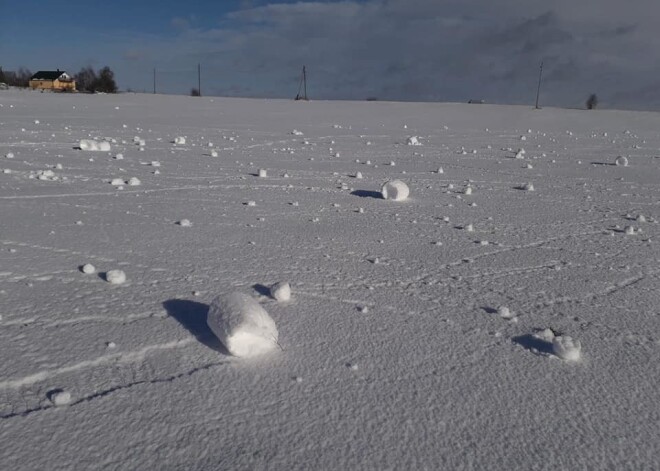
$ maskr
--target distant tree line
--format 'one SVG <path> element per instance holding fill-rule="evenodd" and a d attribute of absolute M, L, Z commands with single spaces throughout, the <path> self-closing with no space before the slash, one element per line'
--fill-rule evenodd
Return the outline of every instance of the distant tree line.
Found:
<path fill-rule="evenodd" d="M 104 67 L 97 72 L 95 72 L 93 68 L 88 66 L 81 69 L 74 77 L 76 81 L 76 89 L 79 91 L 91 93 L 99 92 L 106 93 L 116 93 L 118 89 L 114 77 L 114 72 L 107 66 Z"/>
<path fill-rule="evenodd" d="M 17 72 L 11 71 L 3 71 L 0 66 L 0 83 L 4 83 L 10 86 L 26 88 L 29 84 L 30 79 L 33 74 L 28 68 L 20 67 Z"/>

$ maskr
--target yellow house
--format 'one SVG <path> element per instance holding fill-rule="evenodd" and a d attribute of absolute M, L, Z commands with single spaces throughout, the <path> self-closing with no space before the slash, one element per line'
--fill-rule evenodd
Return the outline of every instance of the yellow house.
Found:
<path fill-rule="evenodd" d="M 58 69 L 57 71 L 39 71 L 32 76 L 29 81 L 29 88 L 36 89 L 58 91 L 76 91 L 76 84 L 74 79 L 65 72 Z"/>

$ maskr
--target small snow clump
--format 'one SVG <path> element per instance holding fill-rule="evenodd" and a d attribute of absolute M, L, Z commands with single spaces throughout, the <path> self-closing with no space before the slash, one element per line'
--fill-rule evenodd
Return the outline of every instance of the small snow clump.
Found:
<path fill-rule="evenodd" d="M 576 361 L 580 359 L 581 355 L 581 345 L 578 340 L 574 340 L 568 336 L 558 335 L 552 341 L 553 353 L 559 358 L 566 361 Z"/>
<path fill-rule="evenodd" d="M 618 156 L 615 160 L 615 165 L 618 166 L 622 166 L 627 167 L 629 163 L 627 158 L 624 156 Z"/>
<path fill-rule="evenodd" d="M 62 390 L 51 391 L 48 396 L 50 401 L 56 406 L 62 406 L 70 404 L 72 398 L 70 393 L 66 391 Z"/>
<path fill-rule="evenodd" d="M 291 298 L 291 288 L 289 282 L 277 282 L 271 286 L 270 290 L 270 294 L 272 298 L 278 301 L 289 301 Z"/>
<path fill-rule="evenodd" d="M 128 185 L 131 186 L 137 186 L 141 185 L 141 181 L 136 177 L 133 177 L 128 180 Z"/>
<path fill-rule="evenodd" d="M 88 274 L 92 274 L 96 272 L 96 270 L 95 266 L 89 263 L 83 265 L 81 269 L 83 273 Z"/>
<path fill-rule="evenodd" d="M 79 141 L 79 148 L 84 151 L 111 151 L 110 143 L 106 141 L 99 142 L 95 140 L 89 139 L 84 139 Z"/>
<path fill-rule="evenodd" d="M 265 169 L 259 169 L 258 173 L 258 177 L 262 178 L 266 178 L 267 176 L 267 170 Z"/>
<path fill-rule="evenodd" d="M 239 357 L 252 357 L 264 354 L 273 349 L 278 343 L 278 331 L 274 321 L 258 302 L 248 295 L 238 292 L 234 292 L 218 296 L 211 302 L 207 317 L 207 323 L 212 332 L 218 337 L 230 354 Z"/>
<path fill-rule="evenodd" d="M 412 136 L 407 138 L 406 144 L 412 146 L 420 146 L 421 144 L 419 141 L 417 136 Z"/>
<path fill-rule="evenodd" d="M 501 306 L 497 308 L 497 312 L 499 316 L 505 319 L 511 319 L 516 316 L 511 312 L 509 308 L 505 306 Z"/>
<path fill-rule="evenodd" d="M 191 221 L 187 219 L 183 219 L 179 221 L 178 224 L 179 225 L 183 227 L 191 227 L 192 225 Z"/>

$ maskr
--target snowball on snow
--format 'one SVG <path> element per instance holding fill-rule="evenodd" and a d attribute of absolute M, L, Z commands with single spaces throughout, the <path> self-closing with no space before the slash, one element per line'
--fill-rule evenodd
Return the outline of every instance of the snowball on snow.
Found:
<path fill-rule="evenodd" d="M 128 180 L 128 185 L 131 186 L 137 186 L 141 185 L 141 181 L 136 177 L 133 177 Z"/>
<path fill-rule="evenodd" d="M 505 319 L 510 319 L 514 317 L 515 317 L 508 307 L 504 306 L 501 306 L 497 308 L 497 312 L 499 316 Z"/>
<path fill-rule="evenodd" d="M 182 145 L 186 144 L 186 140 L 185 137 L 181 136 L 177 136 L 172 143 Z"/>
<path fill-rule="evenodd" d="M 408 140 L 406 141 L 407 145 L 416 146 L 420 146 L 421 144 L 419 141 L 417 136 L 412 136 L 406 139 Z"/>
<path fill-rule="evenodd" d="M 110 181 L 111 185 L 116 186 L 122 186 L 126 183 L 125 182 L 123 179 L 119 178 L 115 178 Z"/>
<path fill-rule="evenodd" d="M 79 145 L 80 149 L 84 151 L 110 151 L 111 147 L 109 142 L 104 141 L 100 142 L 94 140 L 88 139 L 80 140 Z"/>
<path fill-rule="evenodd" d="M 187 227 L 191 227 L 192 225 L 191 221 L 187 219 L 183 219 L 178 222 L 178 223 L 180 226 Z"/>
<path fill-rule="evenodd" d="M 410 192 L 408 187 L 406 183 L 400 180 L 392 180 L 387 182 L 382 186 L 381 191 L 382 195 L 384 199 L 388 199 L 396 201 L 402 201 L 407 199 Z"/>
<path fill-rule="evenodd" d="M 230 354 L 239 357 L 252 357 L 266 353 L 277 345 L 278 337 L 278 332 L 274 321 L 258 302 L 248 295 L 236 292 L 218 296 L 212 301 L 208 312 L 207 321 L 209 327 L 224 345 Z"/>
<path fill-rule="evenodd" d="M 111 284 L 123 284 L 126 280 L 126 276 L 125 272 L 119 269 L 114 269 L 108 271 L 105 276 L 106 280 Z"/>
<path fill-rule="evenodd" d="M 96 268 L 92 264 L 88 263 L 84 265 L 83 265 L 81 269 L 83 273 L 88 274 L 92 274 L 96 272 Z"/>
<path fill-rule="evenodd" d="M 291 132 L 292 135 L 301 136 L 303 135 L 303 132 L 299 131 L 295 129 Z"/>
<path fill-rule="evenodd" d="M 562 360 L 569 361 L 576 361 L 580 359 L 581 353 L 581 345 L 579 341 L 575 340 L 568 336 L 555 336 L 552 342 L 553 353 Z"/>
<path fill-rule="evenodd" d="M 628 166 L 628 159 L 624 156 L 618 156 L 615 160 L 615 165 L 618 166 Z"/>
<path fill-rule="evenodd" d="M 291 298 L 291 290 L 289 282 L 277 282 L 271 286 L 270 290 L 270 294 L 272 298 L 278 301 L 289 301 Z"/>
<path fill-rule="evenodd" d="M 69 404 L 71 401 L 71 395 L 68 391 L 58 390 L 57 391 L 53 391 L 48 394 L 49 400 L 56 406 L 61 406 Z"/>
<path fill-rule="evenodd" d="M 266 178 L 267 176 L 267 170 L 265 169 L 259 169 L 258 174 L 259 177 L 262 178 Z"/>

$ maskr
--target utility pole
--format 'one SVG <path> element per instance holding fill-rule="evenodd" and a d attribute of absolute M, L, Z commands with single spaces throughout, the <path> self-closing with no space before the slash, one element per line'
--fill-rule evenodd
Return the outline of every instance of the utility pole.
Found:
<path fill-rule="evenodd" d="M 538 84 L 537 91 L 535 109 L 539 109 L 539 99 L 541 83 L 543 67 L 543 61 L 541 61 L 540 68 Z"/>
<path fill-rule="evenodd" d="M 153 94 L 156 94 L 156 70 L 154 67 L 153 72 Z"/>
<path fill-rule="evenodd" d="M 306 68 L 304 65 L 303 68 L 300 82 L 298 92 L 296 96 L 295 100 L 303 100 L 308 101 L 307 93 L 306 78 Z M 304 91 L 304 93 L 301 97 L 301 87 Z"/>
<path fill-rule="evenodd" d="M 198 88 L 199 96 L 202 96 L 201 89 L 201 64 L 198 63 Z"/>

